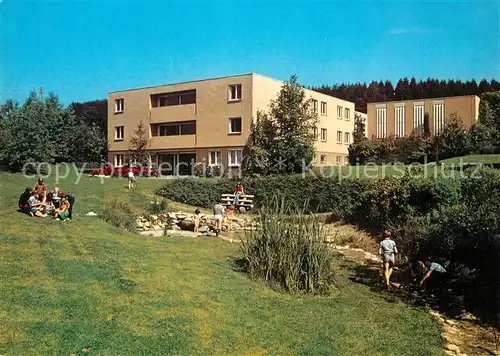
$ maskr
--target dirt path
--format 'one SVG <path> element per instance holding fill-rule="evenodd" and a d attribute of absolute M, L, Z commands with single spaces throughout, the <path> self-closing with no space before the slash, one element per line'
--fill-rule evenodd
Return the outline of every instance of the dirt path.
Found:
<path fill-rule="evenodd" d="M 415 304 L 424 306 L 439 323 L 443 331 L 442 334 L 444 341 L 444 352 L 448 355 L 452 356 L 477 355 L 493 355 L 500 356 L 500 332 L 493 329 L 493 328 L 480 325 L 472 315 L 467 313 L 461 315 L 461 319 L 450 318 L 437 311 L 430 309 L 425 299 L 402 289 L 396 289 L 390 293 L 395 296 L 416 302 Z M 383 291 L 381 284 L 379 284 L 381 260 L 379 256 L 361 249 L 338 246 L 334 246 L 333 249 L 344 256 L 345 259 L 356 263 L 358 266 L 355 270 L 353 278 L 361 283 L 368 284 Z M 395 274 L 397 280 L 398 272 L 402 273 L 396 269 Z"/>

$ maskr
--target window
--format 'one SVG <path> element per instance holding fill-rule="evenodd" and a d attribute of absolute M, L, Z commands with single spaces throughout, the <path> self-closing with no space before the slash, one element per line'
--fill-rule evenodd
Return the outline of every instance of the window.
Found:
<path fill-rule="evenodd" d="M 120 99 L 115 99 L 115 113 L 122 113 L 124 110 L 124 99 L 122 98 L 118 98 Z"/>
<path fill-rule="evenodd" d="M 314 113 L 318 113 L 318 101 L 314 99 L 312 101 L 313 111 Z"/>
<path fill-rule="evenodd" d="M 240 101 L 242 97 L 242 85 L 240 84 L 237 84 L 233 85 L 229 85 L 228 90 L 229 101 Z"/>
<path fill-rule="evenodd" d="M 327 129 L 322 128 L 321 131 L 321 141 L 326 142 L 327 140 Z"/>
<path fill-rule="evenodd" d="M 316 126 L 313 130 L 313 132 L 314 140 L 317 141 L 318 139 L 318 129 Z"/>
<path fill-rule="evenodd" d="M 337 115 L 338 119 L 342 119 L 342 108 L 341 106 L 337 106 Z"/>
<path fill-rule="evenodd" d="M 348 160 L 349 162 L 348 157 L 348 156 L 344 156 L 344 164 L 348 164 Z"/>
<path fill-rule="evenodd" d="M 233 134 L 234 133 L 238 133 L 238 134 L 242 132 L 242 124 L 240 116 L 239 118 L 229 118 L 229 133 Z"/>
<path fill-rule="evenodd" d="M 336 156 L 336 162 L 337 164 L 341 164 L 342 157 L 340 156 Z"/>
<path fill-rule="evenodd" d="M 164 124 L 151 124 L 151 130 L 152 136 L 166 136 L 187 135 L 191 135 L 196 134 L 196 121 L 187 121 L 185 122 L 179 122 Z"/>
<path fill-rule="evenodd" d="M 123 140 L 124 138 L 124 126 L 115 126 L 115 140 Z"/>
<path fill-rule="evenodd" d="M 387 136 L 387 121 L 386 108 L 385 106 L 383 107 L 377 107 L 376 110 L 376 137 L 379 138 L 386 138 Z"/>
<path fill-rule="evenodd" d="M 346 144 L 350 144 L 350 134 L 349 132 L 345 132 L 344 135 L 344 143 Z"/>
<path fill-rule="evenodd" d="M 405 108 L 404 104 L 399 106 L 395 106 L 395 137 L 396 137 L 400 138 L 405 137 Z"/>
<path fill-rule="evenodd" d="M 350 110 L 349 108 L 345 108 L 344 112 L 345 120 L 348 121 L 350 120 Z"/>
<path fill-rule="evenodd" d="M 242 157 L 242 150 L 229 150 L 228 155 L 229 166 L 239 166 L 241 165 Z"/>
<path fill-rule="evenodd" d="M 220 154 L 223 152 L 219 151 L 212 151 L 210 152 L 209 153 L 209 165 L 221 165 L 222 163 L 222 158 L 221 160 L 222 155 Z"/>
<path fill-rule="evenodd" d="M 164 93 L 151 95 L 151 107 L 157 107 L 172 106 L 192 104 L 196 103 L 196 90 L 188 90 L 186 91 L 181 91 L 168 93 Z"/>
<path fill-rule="evenodd" d="M 337 131 L 337 143 L 342 143 L 342 131 Z"/>
<path fill-rule="evenodd" d="M 416 134 L 423 134 L 424 132 L 424 104 L 422 103 L 414 103 L 414 132 Z"/>
<path fill-rule="evenodd" d="M 321 114 L 323 115 L 327 115 L 327 103 L 325 102 L 321 102 Z"/>
<path fill-rule="evenodd" d="M 440 134 L 444 126 L 444 103 L 434 103 L 433 106 L 433 124 L 434 128 L 433 132 L 435 136 L 436 135 Z"/>
<path fill-rule="evenodd" d="M 123 154 L 115 154 L 114 157 L 114 167 L 122 167 L 123 165 Z"/>
<path fill-rule="evenodd" d="M 322 164 L 326 164 L 327 162 L 327 156 L 325 155 L 320 155 L 320 163 Z"/>

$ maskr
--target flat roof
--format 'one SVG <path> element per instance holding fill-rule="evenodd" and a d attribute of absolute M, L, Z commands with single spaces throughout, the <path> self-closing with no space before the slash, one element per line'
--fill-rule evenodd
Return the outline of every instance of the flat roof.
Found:
<path fill-rule="evenodd" d="M 468 97 L 475 97 L 480 98 L 476 95 L 458 95 L 454 96 L 436 97 L 419 98 L 419 99 L 416 98 L 414 99 L 396 100 L 379 101 L 375 102 L 367 102 L 367 104 L 375 104 L 394 103 L 409 102 L 416 101 L 429 100 L 444 99 L 449 98 Z"/>

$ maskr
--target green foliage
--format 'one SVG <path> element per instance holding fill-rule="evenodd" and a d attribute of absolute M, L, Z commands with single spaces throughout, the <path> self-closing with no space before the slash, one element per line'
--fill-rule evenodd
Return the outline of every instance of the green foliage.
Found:
<path fill-rule="evenodd" d="M 32 92 L 22 107 L 10 102 L 2 107 L 2 113 L 0 141 L 0 161 L 7 165 L 10 169 L 17 171 L 22 169 L 23 165 L 30 162 L 44 162 L 51 163 L 68 162 L 103 161 L 106 151 L 106 138 L 96 126 L 78 120 L 71 109 L 65 109 L 54 94 L 50 93 L 48 97 L 41 100 Z"/>
<path fill-rule="evenodd" d="M 149 162 L 149 155 L 147 151 L 149 144 L 149 135 L 142 120 L 141 120 L 137 127 L 134 131 L 134 135 L 130 139 L 130 144 L 129 148 L 130 152 L 130 158 L 132 162 L 136 162 L 140 166 L 148 166 Z"/>
<path fill-rule="evenodd" d="M 114 198 L 109 200 L 104 203 L 103 215 L 103 219 L 107 222 L 117 227 L 133 232 L 135 231 L 135 212 L 132 206 L 128 201 L 118 198 Z"/>
<path fill-rule="evenodd" d="M 456 113 L 452 113 L 447 119 L 444 127 L 442 131 L 434 140 L 439 153 L 439 157 L 444 159 L 454 157 L 468 155 L 471 151 L 471 146 L 469 132 L 464 128 L 463 121 Z"/>
<path fill-rule="evenodd" d="M 311 215 L 305 215 L 300 209 L 286 205 L 283 201 L 274 200 L 271 204 L 260 211 L 258 220 L 260 224 L 258 228 L 250 233 L 246 240 L 242 240 L 241 249 L 243 253 L 246 270 L 252 278 L 262 279 L 271 284 L 280 286 L 290 293 L 309 293 L 313 294 L 328 293 L 333 282 L 332 266 L 334 259 L 332 252 L 324 242 L 324 236 L 319 219 Z"/>
<path fill-rule="evenodd" d="M 307 99 L 304 89 L 298 84 L 296 76 L 291 76 L 290 80 L 284 83 L 276 100 L 272 100 L 269 106 L 269 112 L 258 112 L 255 124 L 252 125 L 247 151 L 243 161 L 243 171 L 246 175 L 257 173 L 264 174 L 301 172 L 303 168 L 311 162 L 314 156 L 314 129 L 317 125 L 318 117 L 312 106 L 312 99 Z"/>
<path fill-rule="evenodd" d="M 366 126 L 361 117 L 359 114 L 355 114 L 354 122 L 353 141 L 354 144 L 367 140 L 366 133 Z"/>
<path fill-rule="evenodd" d="M 417 162 L 423 163 L 428 150 L 428 140 L 421 136 L 411 136 L 407 138 L 399 138 L 391 137 L 384 139 L 363 140 L 355 142 L 349 146 L 349 162 L 353 165 L 358 164 L 377 163 L 375 164 L 400 163 L 407 164 Z"/>

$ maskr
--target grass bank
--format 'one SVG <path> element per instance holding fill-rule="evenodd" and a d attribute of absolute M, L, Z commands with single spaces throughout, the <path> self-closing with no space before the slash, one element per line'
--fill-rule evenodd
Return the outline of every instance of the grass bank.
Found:
<path fill-rule="evenodd" d="M 23 188 L 34 182 L 19 175 L 0 173 L 0 245 L 0 355 L 39 355 L 51 354 L 106 355 L 232 354 L 251 355 L 281 354 L 292 355 L 440 355 L 442 343 L 438 326 L 427 312 L 410 307 L 396 300 L 389 301 L 366 286 L 349 281 L 349 273 L 339 265 L 336 274 L 341 290 L 328 297 L 294 297 L 276 292 L 250 280 L 234 267 L 233 260 L 240 256 L 238 246 L 214 239 L 145 238 L 120 231 L 96 217 L 84 216 L 89 210 L 101 214 L 104 199 L 118 196 L 130 201 L 139 208 L 146 204 L 153 190 L 164 184 L 161 180 L 142 180 L 137 191 L 129 192 L 126 188 L 126 180 L 112 179 L 101 180 L 84 178 L 75 186 L 73 176 L 59 183 L 63 191 L 76 195 L 74 219 L 68 222 L 31 218 L 15 211 L 18 197 Z M 51 187 L 54 183 L 50 178 L 46 180 Z"/>

